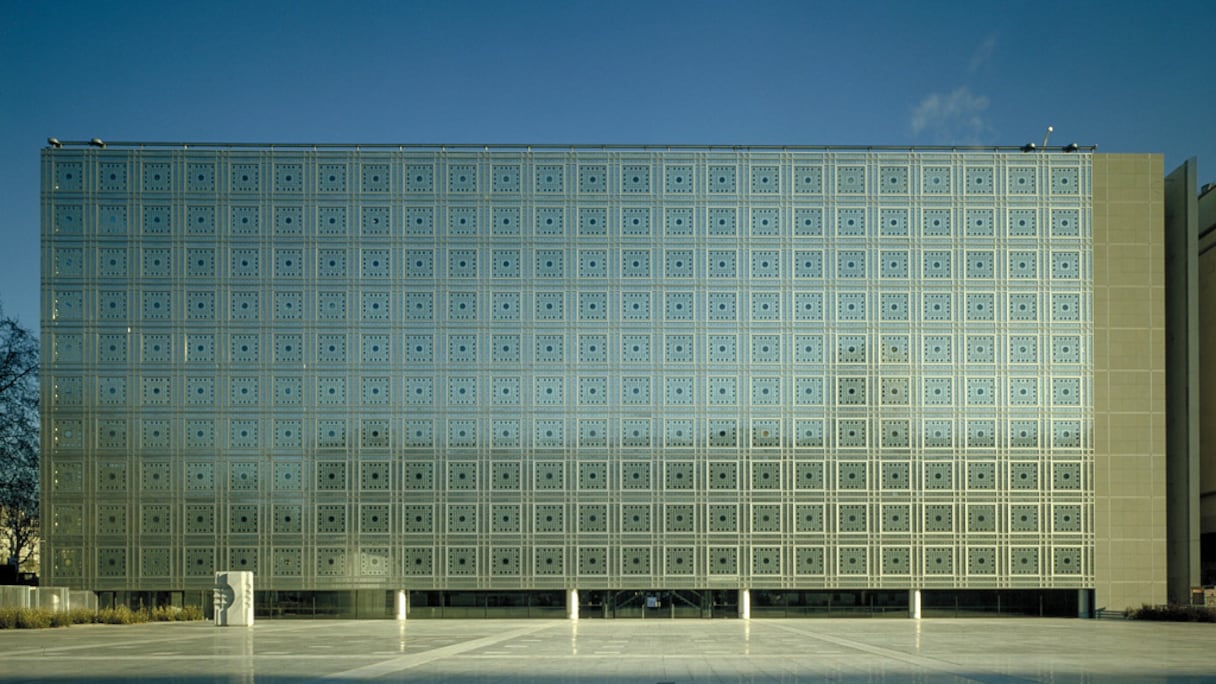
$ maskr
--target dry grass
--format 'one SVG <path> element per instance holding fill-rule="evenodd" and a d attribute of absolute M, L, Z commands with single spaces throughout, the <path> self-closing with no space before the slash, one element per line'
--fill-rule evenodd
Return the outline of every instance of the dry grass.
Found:
<path fill-rule="evenodd" d="M 182 608 L 167 606 L 150 609 L 132 610 L 124 606 L 115 608 L 98 610 L 82 609 L 75 609 L 65 612 L 53 612 L 49 610 L 37 608 L 0 608 L 0 629 L 31 629 L 69 626 L 73 624 L 134 624 L 150 622 L 195 621 L 205 619 L 201 608 L 194 606 Z"/>

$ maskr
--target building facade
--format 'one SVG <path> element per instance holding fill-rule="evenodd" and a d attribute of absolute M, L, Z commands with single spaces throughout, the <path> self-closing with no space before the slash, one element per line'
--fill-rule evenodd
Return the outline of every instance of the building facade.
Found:
<path fill-rule="evenodd" d="M 581 592 L 603 605 L 689 589 L 713 603 L 737 590 L 817 597 L 853 592 L 1048 592 L 1061 590 L 1080 606 L 1121 608 L 1164 599 L 1164 459 L 1161 380 L 1160 263 L 1129 245 L 1161 243 L 1160 157 L 1009 149 L 482 147 L 68 146 L 43 155 L 44 583 L 118 592 L 178 592 L 208 589 L 216 569 L 253 570 L 267 600 L 340 592 L 413 592 L 413 610 L 452 603 L 440 592 Z M 1127 266 L 1145 286 L 1125 302 Z M 1129 500 L 1145 519 L 1123 522 Z M 1148 433 L 1123 441 L 1141 418 Z M 1144 321 L 1121 311 L 1142 304 Z"/>
<path fill-rule="evenodd" d="M 1200 443 L 1200 461 L 1198 469 L 1199 527 L 1201 535 L 1201 562 L 1200 583 L 1205 586 L 1216 585 L 1216 359 L 1208 344 L 1205 348 L 1201 342 L 1198 350 L 1199 376 L 1199 403 L 1198 418 Z M 1216 183 L 1207 183 L 1198 192 L 1194 209 L 1197 220 L 1195 226 L 1197 236 L 1198 340 L 1212 340 L 1216 334 L 1216 250 Z"/>

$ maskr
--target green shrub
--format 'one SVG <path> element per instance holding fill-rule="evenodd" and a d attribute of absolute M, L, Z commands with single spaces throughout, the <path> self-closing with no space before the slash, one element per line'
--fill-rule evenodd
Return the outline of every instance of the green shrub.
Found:
<path fill-rule="evenodd" d="M 1172 604 L 1161 606 L 1154 606 L 1144 605 L 1139 609 L 1128 610 L 1128 618 L 1136 620 L 1158 621 L 1195 622 L 1216 622 L 1216 609 L 1199 606 L 1193 606 Z"/>

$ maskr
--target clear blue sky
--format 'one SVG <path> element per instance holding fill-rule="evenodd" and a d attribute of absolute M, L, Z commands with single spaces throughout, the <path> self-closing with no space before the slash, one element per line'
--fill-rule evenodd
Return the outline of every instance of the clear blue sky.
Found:
<path fill-rule="evenodd" d="M 1216 180 L 1216 78 L 1213 74 L 1216 4 L 1213 0 L 1064 2 L 789 2 L 737 1 L 486 2 L 144 1 L 89 2 L 0 0 L 0 300 L 7 312 L 36 328 L 39 317 L 39 150 L 49 135 L 64 139 L 285 142 L 479 142 L 813 144 L 1015 144 L 1041 140 L 1047 123 L 1055 126 L 1052 143 L 1096 144 L 1104 152 L 1162 152 L 1168 170 L 1194 155 L 1200 159 L 1200 182 Z"/>

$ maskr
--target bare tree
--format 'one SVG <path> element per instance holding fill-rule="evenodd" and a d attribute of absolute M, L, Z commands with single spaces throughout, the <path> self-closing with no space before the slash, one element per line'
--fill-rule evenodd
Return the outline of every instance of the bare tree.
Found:
<path fill-rule="evenodd" d="M 14 319 L 5 316 L 0 308 L 0 549 L 7 548 L 8 558 L 0 558 L 0 563 L 21 567 L 29 562 L 35 553 L 38 539 L 39 483 L 39 389 L 38 385 L 39 343 L 34 334 Z"/>

